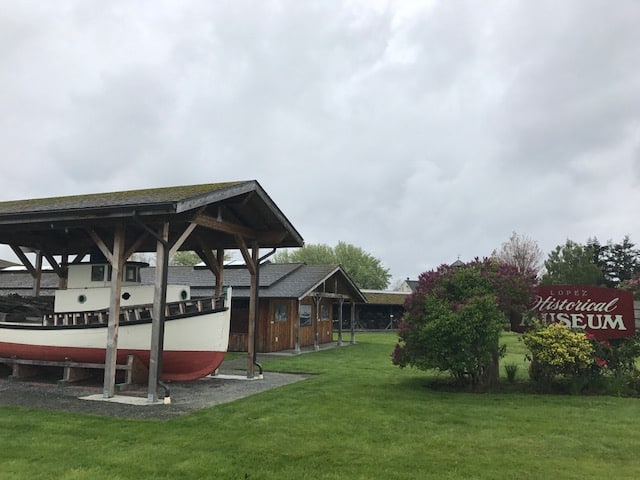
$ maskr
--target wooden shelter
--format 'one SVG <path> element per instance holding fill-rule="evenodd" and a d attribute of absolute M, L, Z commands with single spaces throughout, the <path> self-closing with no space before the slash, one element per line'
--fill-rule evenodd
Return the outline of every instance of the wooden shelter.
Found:
<path fill-rule="evenodd" d="M 216 277 L 218 288 L 222 288 L 224 249 L 240 249 L 251 276 L 250 329 L 254 329 L 257 316 L 259 255 L 260 248 L 301 247 L 303 239 L 256 180 L 224 183 L 171 187 L 119 192 L 0 202 L 0 244 L 8 244 L 34 278 L 35 285 L 39 284 L 43 257 L 57 274 L 61 288 L 65 286 L 68 264 L 81 262 L 87 255 L 103 255 L 111 265 L 113 271 L 103 393 L 108 398 L 114 395 L 116 361 L 122 270 L 125 261 L 135 252 L 156 252 L 155 293 L 148 394 L 150 402 L 156 399 L 158 382 L 162 369 L 162 349 L 164 330 L 164 307 L 167 283 L 168 257 L 177 250 L 196 251 Z M 247 375 L 253 377 L 254 347 L 250 341 L 247 362 Z M 36 252 L 36 263 L 32 263 L 26 255 L 27 251 Z"/>
<path fill-rule="evenodd" d="M 366 303 L 356 305 L 356 324 L 358 328 L 366 330 L 374 330 L 383 329 L 387 330 L 397 328 L 398 323 L 404 314 L 404 304 L 410 293 L 399 291 L 363 290 L 363 293 L 367 300 Z"/>

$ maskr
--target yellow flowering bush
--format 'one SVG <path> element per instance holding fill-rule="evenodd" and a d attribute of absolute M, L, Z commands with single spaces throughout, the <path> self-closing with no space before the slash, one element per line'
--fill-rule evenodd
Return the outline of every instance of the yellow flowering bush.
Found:
<path fill-rule="evenodd" d="M 592 344 L 584 333 L 574 331 L 560 323 L 555 323 L 534 329 L 522 335 L 523 340 L 530 353 L 527 357 L 531 362 L 529 374 L 532 380 L 540 383 L 552 381 L 556 376 L 574 377 L 586 373 L 593 363 L 594 349 Z"/>

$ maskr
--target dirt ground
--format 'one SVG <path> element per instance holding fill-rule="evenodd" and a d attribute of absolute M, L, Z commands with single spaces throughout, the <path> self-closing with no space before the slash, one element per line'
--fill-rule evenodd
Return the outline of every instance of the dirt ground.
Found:
<path fill-rule="evenodd" d="M 77 384 L 59 386 L 56 377 L 50 374 L 24 380 L 12 380 L 6 372 L 0 372 L 0 405 L 11 405 L 29 408 L 65 411 L 126 418 L 164 420 L 205 408 L 229 402 L 271 389 L 303 380 L 309 377 L 304 375 L 264 372 L 263 378 L 256 378 L 246 379 L 246 361 L 233 360 L 222 364 L 218 376 L 210 376 L 194 382 L 172 382 L 167 384 L 170 390 L 171 403 L 167 404 L 160 402 L 153 404 L 147 401 L 147 385 L 141 385 L 129 390 L 117 392 L 116 397 L 127 396 L 140 400 L 137 405 L 102 400 L 103 386 L 101 374 Z M 88 400 L 81 397 L 92 396 L 100 400 Z"/>

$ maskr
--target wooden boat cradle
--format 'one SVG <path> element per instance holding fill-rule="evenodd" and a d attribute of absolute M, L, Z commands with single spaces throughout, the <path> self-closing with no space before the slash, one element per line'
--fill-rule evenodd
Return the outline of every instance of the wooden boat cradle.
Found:
<path fill-rule="evenodd" d="M 75 362 L 70 359 L 63 361 L 52 361 L 21 359 L 14 357 L 8 358 L 0 358 L 0 364 L 4 364 L 10 367 L 12 372 L 8 378 L 9 381 L 32 378 L 40 373 L 43 367 L 55 367 L 63 369 L 63 378 L 56 383 L 61 386 L 86 379 L 92 375 L 90 370 L 105 370 L 105 364 L 101 363 L 91 363 Z M 148 380 L 148 369 L 139 359 L 136 355 L 131 354 L 127 356 L 127 364 L 116 364 L 116 370 L 123 371 L 125 375 L 124 382 L 116 385 L 117 390 L 124 390 L 133 386 L 146 383 Z"/>

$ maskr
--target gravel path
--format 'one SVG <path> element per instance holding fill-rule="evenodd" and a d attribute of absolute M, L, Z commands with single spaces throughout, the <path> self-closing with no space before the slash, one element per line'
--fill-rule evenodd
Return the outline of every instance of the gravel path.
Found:
<path fill-rule="evenodd" d="M 126 418 L 164 420 L 205 408 L 229 402 L 271 389 L 303 380 L 309 377 L 304 375 L 269 372 L 265 372 L 262 379 L 246 379 L 246 360 L 224 362 L 217 377 L 209 377 L 193 382 L 173 382 L 168 384 L 171 396 L 171 404 L 158 403 L 153 405 L 147 402 L 147 386 L 143 385 L 134 390 L 118 392 L 116 396 L 136 397 L 141 405 L 133 405 L 102 400 L 103 385 L 101 377 L 75 385 L 58 386 L 55 378 L 40 378 L 25 380 L 11 380 L 4 376 L 0 378 L 0 405 L 12 405 L 30 408 L 65 411 Z M 88 396 L 96 396 L 101 401 L 81 399 Z"/>

